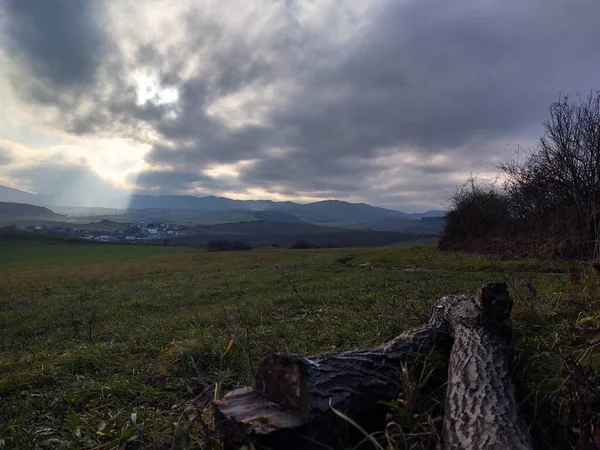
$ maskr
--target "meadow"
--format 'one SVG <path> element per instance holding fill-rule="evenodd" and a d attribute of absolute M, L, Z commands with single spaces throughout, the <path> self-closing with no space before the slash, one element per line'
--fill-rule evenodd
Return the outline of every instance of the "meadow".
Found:
<path fill-rule="evenodd" d="M 103 245 L 96 243 L 68 242 L 49 239 L 30 239 L 0 238 L 0 271 L 55 268 L 61 268 L 99 262 L 118 262 L 128 260 L 138 260 L 149 256 L 166 255 L 181 252 L 181 249 L 156 246 L 110 245 Z"/>
<path fill-rule="evenodd" d="M 289 250 L 277 249 L 214 253 L 188 248 L 96 245 L 0 242 L 0 448 L 221 448 L 221 442 L 212 427 L 210 400 L 236 387 L 248 384 L 259 361 L 270 352 L 287 351 L 308 354 L 378 345 L 427 320 L 432 302 L 446 294 L 475 292 L 484 281 L 506 280 L 515 298 L 515 374 L 522 403 L 538 448 L 565 448 L 593 418 L 593 411 L 600 405 L 597 390 L 600 361 L 598 274 L 569 261 L 508 260 L 465 253 L 444 253 L 432 246 L 418 246 L 348 249 Z M 410 413 L 411 423 L 404 427 L 407 434 L 420 431 L 431 412 L 417 406 Z M 370 270 L 357 267 L 368 261 L 375 267 Z M 393 448 L 408 448 L 399 443 L 383 442 Z"/>

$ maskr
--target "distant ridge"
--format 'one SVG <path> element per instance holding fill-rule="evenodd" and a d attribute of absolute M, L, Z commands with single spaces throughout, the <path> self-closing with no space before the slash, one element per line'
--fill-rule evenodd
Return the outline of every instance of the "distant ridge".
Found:
<path fill-rule="evenodd" d="M 26 203 L 41 206 L 39 198 L 34 194 L 17 189 L 8 187 L 6 186 L 0 185 L 0 201 L 5 202 Z"/>
<path fill-rule="evenodd" d="M 10 202 L 0 202 L 0 218 L 51 218 L 60 217 L 51 210 L 45 207 L 22 203 Z"/>
<path fill-rule="evenodd" d="M 287 201 L 281 202 L 266 200 L 237 200 L 215 196 L 199 197 L 187 195 L 132 195 L 129 204 L 129 209 L 151 209 L 156 208 L 179 209 L 187 209 L 208 212 L 218 212 L 239 210 L 260 211 L 280 211 L 292 214 L 301 220 L 311 222 L 347 222 L 404 219 L 418 219 L 422 217 L 444 216 L 445 211 L 428 211 L 424 213 L 406 213 L 399 211 L 370 205 L 363 203 L 353 203 L 337 200 L 327 200 L 304 204 Z"/>
<path fill-rule="evenodd" d="M 306 221 L 339 222 L 350 222 L 379 220 L 405 218 L 409 216 L 407 213 L 384 208 L 371 206 L 363 203 L 352 203 L 336 200 L 326 200 L 297 206 L 288 212 L 295 212 L 298 217 Z"/>
<path fill-rule="evenodd" d="M 210 212 L 237 210 L 244 209 L 260 211 L 261 210 L 282 209 L 301 205 L 291 202 L 277 202 L 269 200 L 236 200 L 223 197 L 212 196 L 200 197 L 188 195 L 142 195 L 136 194 L 129 197 L 129 209 L 142 209 L 159 208 L 182 209 L 189 209 Z"/>
<path fill-rule="evenodd" d="M 429 211 L 422 213 L 406 213 L 396 210 L 373 206 L 363 203 L 354 203 L 338 200 L 327 200 L 304 204 L 287 201 L 280 202 L 269 200 L 237 200 L 224 197 L 212 196 L 200 197 L 189 195 L 144 195 L 136 194 L 129 197 L 109 199 L 97 207 L 112 208 L 127 202 L 129 210 L 167 209 L 188 210 L 204 212 L 218 212 L 241 211 L 262 212 L 256 218 L 289 222 L 300 221 L 322 223 L 347 223 L 381 221 L 418 220 L 422 217 L 440 217 L 444 215 L 445 211 Z M 24 203 L 52 208 L 56 208 L 62 212 L 66 206 L 77 207 L 81 205 L 54 205 L 49 203 L 52 196 L 43 194 L 37 195 L 20 190 L 0 185 L 0 201 Z"/>

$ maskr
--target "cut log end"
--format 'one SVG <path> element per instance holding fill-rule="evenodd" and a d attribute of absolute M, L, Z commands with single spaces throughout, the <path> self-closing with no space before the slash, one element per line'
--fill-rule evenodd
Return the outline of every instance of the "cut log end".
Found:
<path fill-rule="evenodd" d="M 294 355 L 275 353 L 264 359 L 258 368 L 256 373 L 253 387 L 256 391 L 288 408 L 303 420 L 308 420 L 310 414 L 309 397 L 303 378 L 306 373 L 306 365 L 302 358 Z"/>
<path fill-rule="evenodd" d="M 303 421 L 284 407 L 277 403 L 270 400 L 252 388 L 248 387 L 231 391 L 222 399 L 214 402 L 215 420 L 215 426 L 227 437 L 227 441 L 238 444 L 250 443 L 268 437 L 272 440 L 276 440 L 278 432 L 284 429 L 287 436 L 293 430 L 300 430 L 303 425 Z"/>

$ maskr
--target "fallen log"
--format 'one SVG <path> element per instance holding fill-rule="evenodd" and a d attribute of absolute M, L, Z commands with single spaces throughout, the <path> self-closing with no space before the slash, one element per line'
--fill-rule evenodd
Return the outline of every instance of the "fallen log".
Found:
<path fill-rule="evenodd" d="M 426 325 L 401 335 L 381 347 L 363 350 L 324 354 L 308 357 L 290 354 L 275 353 L 265 358 L 257 369 L 253 386 L 231 392 L 215 404 L 215 424 L 227 442 L 233 446 L 251 442 L 267 447 L 296 449 L 311 448 L 311 441 L 329 443 L 338 437 L 345 424 L 330 408 L 330 404 L 357 420 L 370 416 L 376 410 L 381 408 L 379 400 L 393 400 L 401 391 L 401 378 L 399 372 L 402 363 L 409 365 L 415 363 L 419 356 L 435 347 L 449 347 L 450 341 L 446 309 L 451 303 L 449 298 L 440 302 Z"/>
<path fill-rule="evenodd" d="M 480 431 L 464 432 L 462 425 L 487 425 L 489 421 L 467 420 L 455 411 L 462 405 L 470 406 L 470 393 L 480 398 L 479 387 L 472 385 L 469 377 L 473 372 L 462 370 L 461 358 L 469 358 L 469 344 L 472 334 L 476 335 L 477 354 L 491 365 L 491 358 L 483 358 L 486 349 L 492 355 L 505 355 L 488 346 L 504 345 L 510 330 L 509 316 L 512 303 L 505 284 L 488 284 L 483 287 L 478 296 L 446 296 L 438 301 L 427 324 L 414 330 L 404 333 L 381 347 L 306 357 L 290 354 L 275 353 L 265 358 L 257 370 L 252 387 L 236 390 L 214 403 L 215 425 L 222 435 L 226 444 L 233 447 L 252 442 L 259 447 L 295 449 L 322 448 L 322 444 L 334 445 L 348 424 L 333 411 L 332 406 L 360 423 L 375 419 L 383 426 L 384 411 L 380 402 L 396 399 L 403 388 L 399 370 L 402 365 L 420 364 L 423 355 L 434 349 L 448 354 L 454 340 L 461 343 L 453 360 L 455 367 L 448 372 L 457 385 L 467 384 L 464 392 L 454 388 L 449 391 L 448 400 L 455 403 L 451 408 L 454 413 L 445 415 L 449 448 L 496 448 L 486 446 L 488 441 L 477 440 L 477 447 L 460 446 Z M 513 396 L 507 399 L 510 404 L 515 398 L 510 378 L 494 378 L 495 384 L 485 387 L 498 390 L 496 398 L 500 403 L 501 391 L 512 388 Z M 492 415 L 493 411 L 484 411 L 485 402 L 478 402 L 476 408 L 466 412 Z M 486 338 L 488 334 L 499 335 L 502 339 Z M 504 405 L 507 411 L 513 411 L 512 405 Z M 493 435 L 493 427 L 485 433 Z M 461 373 L 467 377 L 460 381 Z"/>

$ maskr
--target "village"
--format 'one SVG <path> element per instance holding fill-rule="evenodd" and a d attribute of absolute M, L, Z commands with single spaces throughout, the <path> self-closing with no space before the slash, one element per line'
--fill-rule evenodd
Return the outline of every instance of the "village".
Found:
<path fill-rule="evenodd" d="M 84 225 L 75 226 L 71 224 L 57 225 L 27 226 L 13 227 L 21 231 L 47 233 L 81 239 L 102 242 L 126 242 L 145 241 L 155 239 L 162 239 L 171 238 L 177 236 L 186 228 L 182 225 L 162 222 L 140 222 L 124 224 L 122 228 L 115 228 L 118 223 L 105 220 L 100 222 Z M 104 229 L 98 229 L 98 225 L 105 225 Z"/>

